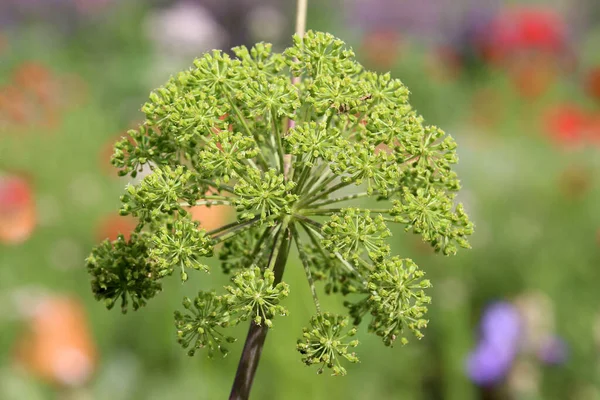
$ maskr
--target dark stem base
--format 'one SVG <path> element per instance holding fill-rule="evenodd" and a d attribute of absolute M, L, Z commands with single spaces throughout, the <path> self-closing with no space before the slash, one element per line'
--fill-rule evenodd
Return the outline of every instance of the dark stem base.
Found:
<path fill-rule="evenodd" d="M 267 335 L 268 329 L 265 325 L 260 326 L 252 321 L 248 332 L 240 360 L 230 396 L 229 400 L 248 400 L 255 373 L 257 369 L 265 340 Z"/>
<path fill-rule="evenodd" d="M 264 325 L 258 325 L 252 320 L 240 359 L 230 395 L 229 400 L 245 400 L 249 399 L 251 388 L 269 328 Z M 274 285 L 280 282 L 282 278 L 291 245 L 291 233 L 286 223 L 282 234 L 284 235 L 274 268 L 274 272 L 275 278 Z"/>

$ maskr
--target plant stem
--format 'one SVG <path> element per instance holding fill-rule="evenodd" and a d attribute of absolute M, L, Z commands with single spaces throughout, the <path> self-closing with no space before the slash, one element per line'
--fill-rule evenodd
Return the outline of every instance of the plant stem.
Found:
<path fill-rule="evenodd" d="M 250 321 L 250 326 L 239 363 L 229 399 L 232 400 L 248 400 L 251 388 L 258 365 L 268 330 L 266 325 L 259 326 L 254 321 Z M 286 218 L 283 223 L 279 235 L 282 235 L 280 245 L 276 245 L 272 253 L 278 255 L 273 268 L 275 277 L 274 285 L 281 281 L 287 260 L 291 243 L 291 232 L 288 226 L 289 218 Z M 296 32 L 300 37 L 304 37 L 306 22 L 307 0 L 298 0 L 297 4 L 296 27 Z M 291 162 L 291 154 L 283 154 L 283 170 L 284 176 L 287 180 L 290 174 Z M 296 84 L 300 82 L 300 77 L 293 77 L 291 83 Z M 288 126 L 288 130 L 294 126 L 295 122 L 291 119 Z"/>
<path fill-rule="evenodd" d="M 258 365 L 266 337 L 269 328 L 265 325 L 257 325 L 254 321 L 250 321 L 250 326 L 239 363 L 229 399 L 232 400 L 248 400 L 251 388 Z M 274 267 L 275 280 L 274 285 L 281 281 L 289 252 L 291 241 L 291 234 L 287 224 L 283 224 L 280 233 L 283 237 L 277 256 Z"/>
<path fill-rule="evenodd" d="M 297 3 L 295 33 L 297 35 L 302 39 L 306 30 L 306 26 L 307 4 L 308 0 L 298 0 Z M 290 172 L 292 155 L 290 154 L 284 154 L 284 176 L 287 178 Z M 301 77 L 292 77 L 292 84 L 297 85 L 300 83 Z M 288 131 L 295 126 L 295 120 L 290 119 L 288 123 Z"/>

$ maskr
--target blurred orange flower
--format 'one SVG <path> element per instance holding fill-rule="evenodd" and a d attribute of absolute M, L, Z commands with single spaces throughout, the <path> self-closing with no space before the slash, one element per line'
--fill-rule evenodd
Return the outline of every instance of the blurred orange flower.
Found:
<path fill-rule="evenodd" d="M 16 361 L 30 373 L 35 376 L 54 385 L 74 387 L 83 385 L 89 380 L 94 370 L 97 360 L 96 349 L 89 331 L 86 314 L 80 302 L 74 298 L 58 296 L 54 297 L 48 296 L 41 300 L 27 323 L 26 332 L 20 338 L 16 345 Z"/>
<path fill-rule="evenodd" d="M 42 65 L 35 62 L 24 62 L 13 72 L 13 81 L 25 91 L 32 93 L 37 100 L 46 105 L 51 105 L 52 96 L 55 91 L 55 79 L 47 68 Z"/>
<path fill-rule="evenodd" d="M 228 222 L 233 216 L 232 207 L 223 205 L 217 206 L 194 206 L 187 209 L 193 220 L 200 222 L 200 227 L 205 230 L 209 231 L 220 227 Z M 116 214 L 111 214 L 103 218 L 100 222 L 96 231 L 96 236 L 97 240 L 101 241 L 107 238 L 112 241 L 117 239 L 118 235 L 121 234 L 128 240 L 132 231 L 136 228 L 137 224 L 136 218 L 129 216 L 123 216 Z"/>
<path fill-rule="evenodd" d="M 6 120 L 7 122 L 19 125 L 27 123 L 27 119 L 29 112 L 30 105 L 27 104 L 27 100 L 24 92 L 15 85 L 9 84 L 2 87 L 0 87 L 0 118 Z"/>
<path fill-rule="evenodd" d="M 34 61 L 28 61 L 17 66 L 14 70 L 11 78 L 0 90 L 0 120 L 5 120 L 13 125 L 28 128 L 35 126 L 41 126 L 47 128 L 54 128 L 60 120 L 60 112 L 65 106 L 80 102 L 85 92 L 85 86 L 81 79 L 74 76 L 63 77 L 55 75 L 44 65 Z"/>
<path fill-rule="evenodd" d="M 16 244 L 24 242 L 31 236 L 36 224 L 36 215 L 35 204 L 32 193 L 32 189 L 26 180 L 18 176 L 5 175 L 7 176 L 0 176 L 0 242 L 11 244 Z"/>
<path fill-rule="evenodd" d="M 105 239 L 112 241 L 116 240 L 119 234 L 122 234 L 127 240 L 130 236 L 131 232 L 137 227 L 137 221 L 134 217 L 128 216 L 122 216 L 118 214 L 112 214 L 104 217 L 101 221 L 96 232 L 96 237 L 99 242 Z"/>
<path fill-rule="evenodd" d="M 195 206 L 188 209 L 193 220 L 200 222 L 200 227 L 207 231 L 213 230 L 220 227 L 225 224 L 231 219 L 233 215 L 231 206 L 220 205 L 218 206 Z"/>

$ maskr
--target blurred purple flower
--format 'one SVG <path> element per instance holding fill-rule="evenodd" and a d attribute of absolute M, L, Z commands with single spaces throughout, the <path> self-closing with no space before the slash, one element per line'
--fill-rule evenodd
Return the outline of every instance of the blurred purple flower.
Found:
<path fill-rule="evenodd" d="M 485 310 L 480 323 L 480 330 L 482 338 L 488 342 L 501 346 L 517 347 L 522 331 L 522 323 L 520 315 L 517 309 L 512 303 L 501 301 L 490 304 Z"/>
<path fill-rule="evenodd" d="M 439 2 L 449 4 L 449 0 L 423 0 L 416 2 L 409 0 L 345 0 L 347 5 L 343 8 L 348 12 L 347 16 L 351 27 L 355 27 L 368 32 L 381 30 L 386 31 L 390 30 L 430 37 L 434 36 L 438 33 L 446 7 Z"/>
<path fill-rule="evenodd" d="M 465 40 L 464 35 L 479 35 L 486 24 L 485 20 L 491 12 L 500 6 L 505 0 L 421 0 L 417 1 L 409 0 L 344 0 L 344 7 L 349 25 L 367 32 L 376 31 L 395 31 L 411 37 L 419 42 L 445 44 L 456 41 L 461 42 Z M 466 28 L 470 32 L 464 32 Z"/>
<path fill-rule="evenodd" d="M 500 346 L 494 343 L 483 340 L 469 356 L 467 360 L 467 373 L 470 379 L 475 383 L 482 386 L 489 386 L 502 380 L 510 369 L 514 360 L 516 353 L 516 348 L 505 346 Z"/>
<path fill-rule="evenodd" d="M 471 380 L 479 385 L 485 386 L 493 384 L 503 379 L 511 367 L 518 350 L 520 337 L 522 329 L 522 322 L 518 311 L 514 305 L 508 302 L 501 301 L 490 304 L 484 311 L 480 324 L 481 339 L 475 350 L 467 358 L 467 373 Z"/>
<path fill-rule="evenodd" d="M 568 355 L 568 347 L 566 343 L 562 338 L 553 335 L 548 337 L 547 339 L 543 341 L 538 351 L 538 358 L 544 363 L 550 365 L 558 365 L 562 364 L 567 361 Z"/>

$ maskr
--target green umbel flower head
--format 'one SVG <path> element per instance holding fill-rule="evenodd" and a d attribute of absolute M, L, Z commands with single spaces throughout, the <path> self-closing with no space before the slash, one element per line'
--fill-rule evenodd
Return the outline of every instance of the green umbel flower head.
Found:
<path fill-rule="evenodd" d="M 342 41 L 326 33 L 309 32 L 281 54 L 273 53 L 269 44 L 235 48 L 235 59 L 217 50 L 203 56 L 152 93 L 143 108 L 145 122 L 116 145 L 113 163 L 121 175 L 135 176 L 144 168 L 152 171 L 138 183 L 127 187 L 120 213 L 137 217 L 140 223 L 129 241 L 121 238 L 101 244 L 88 259 L 94 293 L 110 307 L 120 298 L 124 310 L 130 302 L 136 309 L 160 291 L 160 281 L 177 271 L 184 282 L 192 271 L 210 272 L 206 258 L 217 254 L 225 273 L 234 275 L 222 292 L 200 292 L 195 299 L 184 299 L 184 312 L 175 313 L 179 342 L 192 353 L 205 346 L 211 356 L 217 351 L 227 354 L 224 344 L 234 341 L 221 331 L 244 320 L 271 329 L 275 317 L 288 315 L 283 303 L 290 289 L 282 280 L 292 242 L 299 254 L 291 264 L 304 269 L 317 311 L 297 345 L 305 364 L 331 368 L 334 376 L 347 373 L 340 361 L 358 362 L 356 355 L 348 351 L 359 343 L 345 339 L 357 331 L 346 324 L 369 318 L 368 328 L 390 346 L 399 338 L 405 343 L 405 329 L 421 338 L 429 299 L 424 291 L 431 285 L 414 262 L 391 254 L 389 224 L 400 224 L 446 255 L 454 254 L 458 247 L 469 247 L 467 239 L 474 229 L 461 205 L 453 204 L 460 183 L 451 168 L 457 161 L 455 142 L 440 129 L 427 125 L 408 102 L 408 90 L 397 78 L 365 71 Z M 209 232 L 191 219 L 187 207 L 226 205 L 236 212 L 235 220 Z M 333 315 L 320 310 L 318 294 L 322 282 L 325 293 L 347 295 L 348 316 Z"/>

